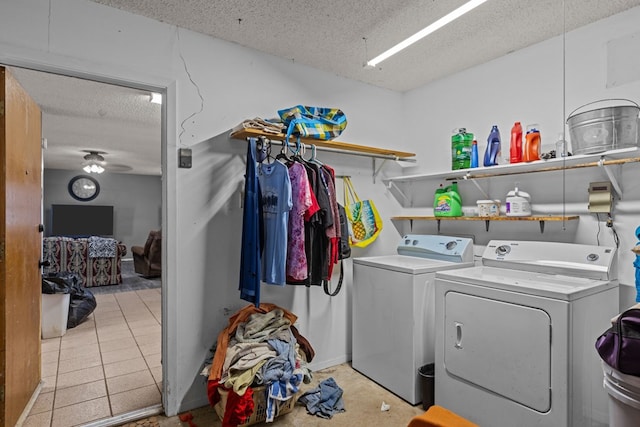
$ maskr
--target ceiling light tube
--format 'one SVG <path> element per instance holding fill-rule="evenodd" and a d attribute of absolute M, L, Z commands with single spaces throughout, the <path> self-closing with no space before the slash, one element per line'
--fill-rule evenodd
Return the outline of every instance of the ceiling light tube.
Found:
<path fill-rule="evenodd" d="M 366 66 L 374 67 L 381 62 L 411 45 L 439 29 L 487 1 L 488 0 L 471 0 L 433 23 L 406 39 L 392 47 L 386 51 L 367 62 Z"/>

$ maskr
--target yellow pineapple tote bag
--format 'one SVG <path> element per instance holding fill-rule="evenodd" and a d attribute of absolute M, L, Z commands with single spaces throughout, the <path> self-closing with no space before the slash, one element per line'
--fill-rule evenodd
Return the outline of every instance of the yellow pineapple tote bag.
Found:
<path fill-rule="evenodd" d="M 366 247 L 376 239 L 383 227 L 383 224 L 379 214 L 372 200 L 361 200 L 356 193 L 350 178 L 344 177 L 344 194 L 346 213 L 348 219 L 349 237 L 350 246 Z"/>

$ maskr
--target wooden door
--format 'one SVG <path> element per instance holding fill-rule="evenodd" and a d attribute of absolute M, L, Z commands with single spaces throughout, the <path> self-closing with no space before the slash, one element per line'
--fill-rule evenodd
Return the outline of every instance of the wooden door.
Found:
<path fill-rule="evenodd" d="M 0 66 L 0 426 L 13 426 L 21 415 L 41 380 L 41 347 L 40 336 L 41 302 L 41 283 L 39 262 L 41 253 L 41 233 L 39 228 L 41 223 L 42 185 L 41 114 L 40 109 L 5 68 Z"/>

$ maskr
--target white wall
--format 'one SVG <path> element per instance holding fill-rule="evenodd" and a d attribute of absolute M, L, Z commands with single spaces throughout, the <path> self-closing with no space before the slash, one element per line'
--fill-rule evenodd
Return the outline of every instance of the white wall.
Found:
<path fill-rule="evenodd" d="M 132 258 L 131 247 L 135 245 L 144 246 L 150 230 L 161 229 L 161 177 L 157 176 L 126 174 L 118 174 L 106 173 L 95 177 L 100 185 L 100 192 L 97 198 L 90 202 L 79 202 L 72 198 L 68 191 L 68 184 L 70 179 L 79 173 L 75 171 L 48 169 L 44 171 L 44 182 L 43 199 L 45 218 L 45 235 L 48 235 L 51 204 L 109 205 L 114 207 L 114 237 L 127 246 L 127 257 Z"/>
<path fill-rule="evenodd" d="M 300 104 L 341 107 L 346 113 L 350 123 L 343 135 L 345 141 L 409 151 L 410 141 L 398 142 L 396 129 L 384 123 L 399 123 L 402 98 L 400 94 L 357 83 L 218 40 L 82 0 L 27 0 L 0 2 L 0 62 L 12 65 L 25 65 L 44 70 L 59 70 L 66 74 L 88 76 L 146 87 L 167 87 L 166 117 L 167 133 L 164 149 L 163 194 L 166 206 L 163 218 L 165 266 L 163 297 L 165 346 L 163 357 L 165 410 L 169 415 L 206 404 L 205 381 L 198 374 L 212 344 L 232 313 L 247 304 L 239 299 L 238 281 L 241 223 L 239 191 L 244 171 L 244 142 L 229 142 L 227 138 L 207 139 L 225 132 L 247 117 L 273 117 L 278 109 Z M 343 293 L 332 299 L 322 294 L 319 288 L 266 288 L 262 300 L 277 302 L 298 315 L 300 330 L 314 346 L 316 354 L 313 367 L 318 368 L 350 360 L 350 263 Z M 372 184 L 371 159 L 323 153 L 319 158 L 335 166 L 337 173 L 352 175 L 361 196 L 372 195 L 382 187 Z M 388 226 L 378 245 L 353 255 L 393 249 L 398 234 Z M 193 151 L 193 169 L 177 169 L 177 147 L 191 147 Z M 180 55 L 184 58 L 195 87 L 187 76 Z M 388 216 L 390 212 L 384 207 L 380 210 Z M 204 100 L 201 106 L 198 89 Z"/>
<path fill-rule="evenodd" d="M 277 109 L 300 104 L 342 107 L 350 122 L 341 139 L 351 142 L 418 152 L 421 170 L 447 170 L 451 129 L 464 125 L 476 132 L 482 143 L 492 124 L 499 124 L 505 136 L 514 120 L 539 122 L 545 137 L 561 131 L 564 121 L 562 107 L 561 50 L 557 38 L 403 95 L 357 83 L 218 40 L 82 0 L 26 0 L 0 2 L 0 62 L 62 72 L 149 87 L 166 88 L 166 139 L 163 146 L 163 195 L 165 202 L 163 217 L 165 267 L 163 297 L 164 319 L 163 328 L 164 406 L 169 415 L 206 404 L 205 381 L 197 376 L 204 358 L 231 313 L 244 305 L 237 290 L 241 227 L 240 188 L 244 167 L 244 143 L 218 136 L 245 118 L 274 116 Z M 324 296 L 319 288 L 263 288 L 263 300 L 283 305 L 298 315 L 300 330 L 316 349 L 315 369 L 350 359 L 350 284 L 351 262 L 347 262 L 346 287 L 336 299 Z M 567 87 L 567 108 L 596 98 L 618 95 L 639 99 L 635 82 L 613 89 L 603 88 L 604 44 L 607 39 L 633 31 L 640 13 L 637 9 L 568 35 L 567 75 L 574 75 Z M 321 159 L 337 167 L 337 173 L 352 175 L 360 196 L 373 198 L 385 219 L 403 210 L 378 179 L 373 183 L 371 159 L 322 153 Z M 640 191 L 624 169 L 625 200 L 618 203 L 616 221 L 622 239 L 622 267 L 629 269 L 633 222 L 631 215 Z M 522 178 L 522 187 L 533 194 L 535 204 L 547 202 L 557 212 L 562 193 L 558 182 L 532 176 Z M 388 219 L 380 239 L 368 248 L 353 250 L 353 257 L 394 252 L 399 235 Z M 595 243 L 596 223 L 586 215 L 575 228 L 542 235 Z M 579 199 L 575 188 L 584 188 L 597 172 L 572 173 L 568 199 Z M 177 147 L 192 147 L 194 164 L 192 169 L 177 169 Z M 492 182 L 487 184 L 500 199 L 512 183 Z M 390 162 L 382 168 L 381 177 L 397 175 L 402 172 Z M 475 200 L 472 187 L 462 189 L 465 200 Z M 416 190 L 431 195 L 436 183 Z M 612 242 L 607 229 L 599 235 L 602 242 Z M 628 285 L 633 279 L 627 270 L 621 276 Z M 184 58 L 195 87 L 187 76 L 180 55 Z M 483 230 L 466 230 L 486 239 Z"/>
<path fill-rule="evenodd" d="M 617 85 L 613 84 L 614 73 L 607 75 L 607 63 L 620 67 L 630 67 L 634 62 L 632 52 L 640 52 L 640 38 L 629 36 L 638 34 L 639 7 L 566 34 L 566 91 L 563 87 L 563 55 L 562 36 L 552 39 L 457 74 L 405 94 L 404 109 L 413 130 L 411 134 L 421 135 L 423 143 L 414 145 L 420 165 L 409 173 L 443 172 L 451 169 L 450 145 L 452 130 L 462 127 L 475 134 L 482 158 L 491 126 L 497 124 L 501 132 L 503 152 L 508 156 L 510 129 L 515 121 L 521 121 L 523 126 L 535 123 L 541 128 L 543 152 L 553 149 L 558 133 L 565 131 L 569 140 L 565 121 L 572 111 L 588 102 L 611 98 L 626 98 L 640 103 L 640 75 L 635 74 L 635 80 Z M 605 226 L 605 214 L 599 220 L 587 211 L 588 183 L 609 180 L 603 171 L 595 167 L 588 169 L 511 176 L 477 180 L 486 193 L 504 203 L 506 194 L 518 182 L 521 190 L 531 193 L 534 213 L 581 215 L 579 221 L 566 223 L 545 223 L 545 233 L 541 234 L 537 222 L 509 224 L 492 221 L 489 233 L 484 230 L 484 223 L 476 222 L 466 225 L 442 222 L 441 233 L 459 233 L 473 235 L 480 245 L 493 238 L 509 238 L 531 240 L 550 240 L 615 246 L 612 230 Z M 621 308 L 633 305 L 635 297 L 633 254 L 629 251 L 636 244 L 635 229 L 640 223 L 637 213 L 640 209 L 640 184 L 637 179 L 639 163 L 631 163 L 616 171 L 623 190 L 623 199 L 615 201 L 613 216 L 615 227 L 620 238 L 619 257 L 619 278 L 623 286 L 621 290 Z M 466 207 L 475 206 L 476 200 L 485 198 L 471 182 L 458 182 L 463 201 Z M 426 193 L 425 203 L 431 207 L 433 191 L 444 181 L 432 180 L 423 182 L 414 191 Z M 627 55 L 607 51 L 607 44 L 622 37 L 629 38 Z M 420 224 L 418 230 L 424 232 L 435 232 L 435 224 Z M 612 104 L 590 106 L 580 111 Z"/>

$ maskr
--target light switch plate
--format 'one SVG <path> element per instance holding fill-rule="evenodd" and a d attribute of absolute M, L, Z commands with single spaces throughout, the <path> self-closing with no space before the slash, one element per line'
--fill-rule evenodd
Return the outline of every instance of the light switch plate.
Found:
<path fill-rule="evenodd" d="M 188 148 L 181 148 L 178 150 L 179 158 L 179 168 L 191 168 L 192 166 L 192 150 Z"/>

